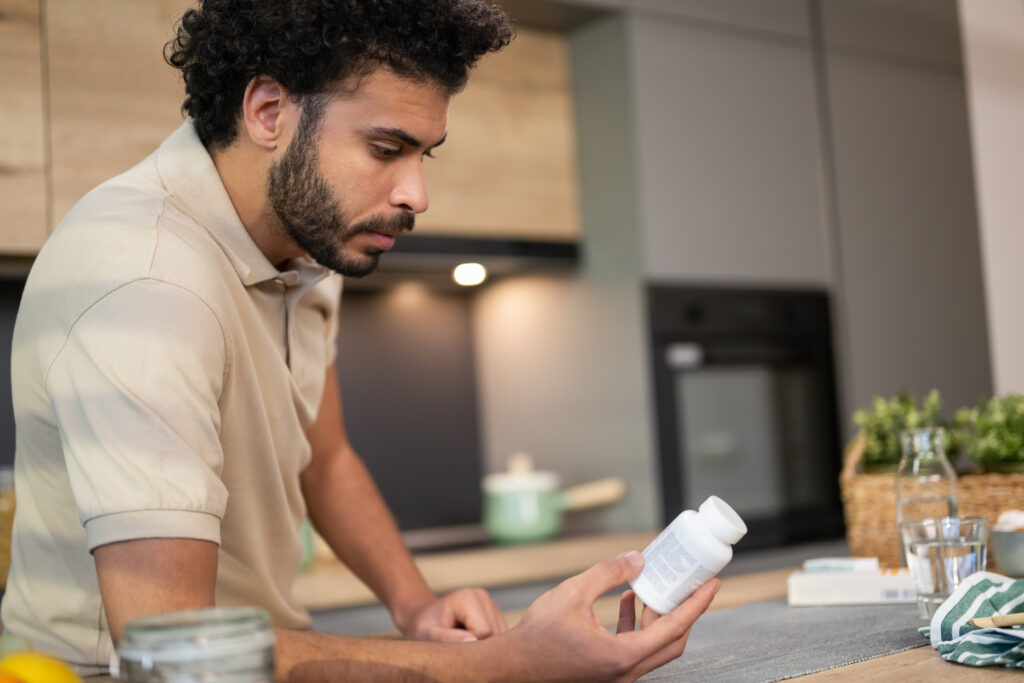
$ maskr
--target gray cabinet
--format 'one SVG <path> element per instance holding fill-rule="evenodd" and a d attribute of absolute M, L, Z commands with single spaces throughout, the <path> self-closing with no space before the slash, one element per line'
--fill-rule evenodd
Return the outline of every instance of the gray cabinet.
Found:
<path fill-rule="evenodd" d="M 918 67 L 930 61 L 954 66 L 961 63 L 956 2 L 949 0 L 817 0 L 821 9 L 823 34 L 831 49 L 854 51 L 865 57 L 873 53 L 879 58 L 902 57 L 920 61 Z"/>
<path fill-rule="evenodd" d="M 904 386 L 920 394 L 938 386 L 948 408 L 974 403 L 980 395 L 992 390 L 964 84 L 956 69 L 921 68 L 906 62 L 858 58 L 829 50 L 827 63 L 835 173 L 839 255 L 842 276 L 839 288 L 847 348 L 847 395 L 852 407 L 866 405 L 873 395 L 893 392 Z"/>
<path fill-rule="evenodd" d="M 683 20 L 712 27 L 716 26 L 741 30 L 746 29 L 760 33 L 769 32 L 806 37 L 809 33 L 809 0 L 551 0 L 556 4 L 567 3 L 569 7 L 599 10 L 620 10 L 630 15 Z M 549 0 L 506 0 L 503 6 L 522 5 L 534 6 L 538 5 L 551 6 Z"/>
<path fill-rule="evenodd" d="M 632 62 L 635 99 L 639 194 L 642 208 L 644 272 L 649 278 L 826 286 L 829 278 L 821 217 L 813 63 L 810 47 L 802 40 L 762 40 L 725 32 L 695 28 L 683 22 L 637 17 L 631 23 Z"/>

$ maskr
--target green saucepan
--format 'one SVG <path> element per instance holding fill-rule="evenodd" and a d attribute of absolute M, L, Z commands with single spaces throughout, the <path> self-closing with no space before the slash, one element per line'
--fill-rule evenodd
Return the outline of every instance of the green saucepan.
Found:
<path fill-rule="evenodd" d="M 561 531 L 564 511 L 608 505 L 623 498 L 626 486 L 621 478 L 608 478 L 560 490 L 560 478 L 556 473 L 548 471 L 519 470 L 487 475 L 483 481 L 484 502 L 483 519 L 486 531 L 493 540 L 500 543 L 524 543 L 540 541 L 553 537 Z"/>

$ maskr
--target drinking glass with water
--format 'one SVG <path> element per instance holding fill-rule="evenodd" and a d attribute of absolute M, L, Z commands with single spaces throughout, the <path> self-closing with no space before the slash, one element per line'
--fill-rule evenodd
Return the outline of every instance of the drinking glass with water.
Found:
<path fill-rule="evenodd" d="M 930 519 L 906 521 L 900 523 L 900 532 L 906 558 L 915 586 L 921 618 L 929 618 L 967 576 L 985 569 L 987 558 L 988 521 L 984 518 L 945 517 Z"/>

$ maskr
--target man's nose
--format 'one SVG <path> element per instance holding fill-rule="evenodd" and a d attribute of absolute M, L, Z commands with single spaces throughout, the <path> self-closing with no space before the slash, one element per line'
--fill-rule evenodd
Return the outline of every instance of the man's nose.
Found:
<path fill-rule="evenodd" d="M 392 205 L 412 212 L 416 214 L 422 213 L 427 210 L 429 203 L 422 166 L 419 162 L 407 166 L 398 178 L 390 197 Z"/>

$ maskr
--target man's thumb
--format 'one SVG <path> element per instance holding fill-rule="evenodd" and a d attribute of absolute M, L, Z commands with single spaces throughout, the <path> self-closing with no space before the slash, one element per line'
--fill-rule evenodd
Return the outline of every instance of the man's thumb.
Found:
<path fill-rule="evenodd" d="M 644 560 L 642 555 L 634 550 L 606 559 L 594 565 L 581 574 L 577 578 L 581 584 L 584 597 L 589 600 L 595 600 L 603 594 L 638 575 L 642 569 Z"/>

